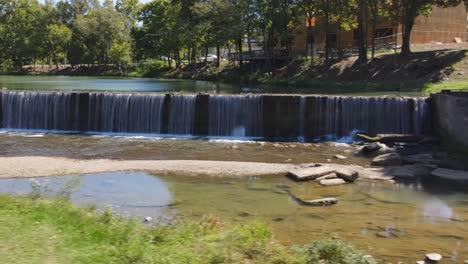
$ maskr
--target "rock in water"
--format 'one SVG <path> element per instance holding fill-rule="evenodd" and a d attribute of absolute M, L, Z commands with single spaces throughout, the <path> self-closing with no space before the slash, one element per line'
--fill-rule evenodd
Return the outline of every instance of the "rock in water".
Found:
<path fill-rule="evenodd" d="M 350 169 L 342 168 L 340 168 L 335 170 L 336 175 L 347 182 L 354 182 L 359 176 L 358 172 Z"/>
<path fill-rule="evenodd" d="M 434 168 L 429 167 L 428 165 L 422 164 L 418 164 L 414 165 L 409 165 L 393 167 L 387 169 L 388 174 L 392 176 L 396 179 L 403 180 L 414 180 L 418 177 L 425 177 L 429 175 Z"/>
<path fill-rule="evenodd" d="M 339 154 L 335 155 L 334 154 L 334 158 L 342 160 L 347 159 L 347 157 L 342 155 L 337 155 Z"/>
<path fill-rule="evenodd" d="M 331 173 L 334 172 L 334 169 L 330 167 L 326 166 L 322 166 L 318 167 L 314 167 L 297 169 L 288 172 L 288 175 L 295 180 L 300 181 L 314 180 L 315 179 L 321 176 L 323 176 Z"/>
<path fill-rule="evenodd" d="M 343 179 L 339 178 L 341 179 L 331 179 L 321 180 L 319 183 L 324 186 L 332 186 L 344 184 L 346 183 Z"/>
<path fill-rule="evenodd" d="M 309 205 L 314 206 L 329 206 L 334 205 L 338 203 L 338 200 L 335 198 L 322 198 L 324 199 L 320 199 L 308 201 L 303 201 Z"/>
<path fill-rule="evenodd" d="M 381 144 L 376 142 L 365 145 L 362 149 L 362 153 L 365 154 L 370 154 L 381 149 L 383 144 Z"/>
<path fill-rule="evenodd" d="M 151 216 L 150 218 L 149 216 L 145 218 L 144 221 L 148 223 L 152 221 L 153 220 Z"/>
<path fill-rule="evenodd" d="M 431 176 L 443 178 L 444 179 L 457 181 L 464 182 L 468 182 L 468 171 L 453 170 L 449 169 L 447 169 L 439 168 L 431 172 Z"/>
<path fill-rule="evenodd" d="M 437 253 L 432 253 L 424 255 L 426 256 L 426 261 L 429 263 L 437 263 L 442 260 L 442 255 L 441 255 Z"/>
<path fill-rule="evenodd" d="M 381 155 L 376 157 L 373 159 L 371 164 L 375 166 L 398 166 L 402 164 L 402 159 L 400 155 L 396 153 L 389 153 L 387 154 Z"/>
<path fill-rule="evenodd" d="M 432 154 L 428 153 L 424 154 L 419 154 L 407 156 L 403 157 L 403 163 L 410 164 L 438 164 L 441 162 L 438 160 L 433 158 Z"/>
<path fill-rule="evenodd" d="M 295 201 L 299 204 L 305 206 L 329 206 L 338 203 L 338 200 L 335 198 L 326 198 L 314 200 L 306 201 L 296 196 L 292 193 L 289 193 L 289 196 Z"/>
<path fill-rule="evenodd" d="M 333 173 L 328 174 L 320 177 L 315 180 L 316 181 L 320 182 L 321 180 L 334 179 L 338 178 L 337 174 L 333 172 Z"/>

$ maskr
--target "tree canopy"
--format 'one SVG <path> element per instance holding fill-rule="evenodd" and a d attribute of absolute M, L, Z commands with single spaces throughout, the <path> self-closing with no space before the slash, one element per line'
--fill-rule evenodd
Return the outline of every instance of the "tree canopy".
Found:
<path fill-rule="evenodd" d="M 33 0 L 0 0 L 0 66 L 9 69 L 20 69 L 23 65 L 35 63 L 54 65 L 67 64 L 74 66 L 84 64 L 114 65 L 123 66 L 127 63 L 149 59 L 163 59 L 176 66 L 180 66 L 183 62 L 194 63 L 214 49 L 218 56 L 218 66 L 221 48 L 225 48 L 231 51 L 251 51 L 254 42 L 268 54 L 272 55 L 275 49 L 290 50 L 299 26 L 307 24 L 305 51 L 306 56 L 309 50 L 314 50 L 314 31 L 322 30 L 327 33 L 333 25 L 347 31 L 356 30 L 360 62 L 367 64 L 368 48 L 372 47 L 374 55 L 375 40 L 368 44 L 368 30 L 375 31 L 376 24 L 386 19 L 402 24 L 402 55 L 411 54 L 410 45 L 411 33 L 417 17 L 430 14 L 433 6 L 448 7 L 468 2 L 459 0 L 155 0 L 141 5 L 138 0 L 104 0 L 62 0 L 55 2 L 47 0 L 43 3 Z M 325 50 L 327 59 L 331 48 L 329 34 L 325 34 Z"/>

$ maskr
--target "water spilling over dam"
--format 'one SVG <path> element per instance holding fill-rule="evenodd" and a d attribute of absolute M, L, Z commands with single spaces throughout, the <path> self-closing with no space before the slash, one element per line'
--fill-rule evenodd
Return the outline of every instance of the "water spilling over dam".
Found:
<path fill-rule="evenodd" d="M 116 133 L 138 133 L 162 135 L 188 135 L 197 136 L 262 138 L 274 140 L 298 140 L 311 141 L 325 137 L 334 139 L 348 135 L 355 130 L 361 130 L 371 134 L 383 133 L 416 134 L 426 134 L 431 127 L 430 108 L 427 98 L 354 97 L 334 96 L 233 95 L 184 95 L 132 93 L 89 93 L 67 92 L 19 92 L 9 91 L 0 93 L 0 114 L 1 128 L 5 130 L 33 130 Z"/>

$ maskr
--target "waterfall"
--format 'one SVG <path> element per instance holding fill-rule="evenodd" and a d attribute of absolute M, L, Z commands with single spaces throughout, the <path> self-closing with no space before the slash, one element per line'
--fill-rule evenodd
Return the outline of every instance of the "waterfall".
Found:
<path fill-rule="evenodd" d="M 112 93 L 38 92 L 20 92 L 6 91 L 0 93 L 0 116 L 1 128 L 8 130 L 36 130 L 123 133 L 163 134 L 226 137 L 266 138 L 272 140 L 297 140 L 303 142 L 325 139 L 335 140 L 347 136 L 356 131 L 363 131 L 371 135 L 378 134 L 427 134 L 431 125 L 431 114 L 428 99 L 422 98 L 320 96 L 274 95 L 169 95 L 149 93 Z"/>
<path fill-rule="evenodd" d="M 263 122 L 263 107 L 262 96 L 255 95 L 239 96 L 231 96 L 218 95 L 209 97 L 209 135 L 214 136 L 247 137 L 259 137 L 263 136 Z"/>
<path fill-rule="evenodd" d="M 170 109 L 168 129 L 168 134 L 183 135 L 192 135 L 194 127 L 194 119 L 195 109 L 196 95 L 176 95 L 171 97 Z"/>
<path fill-rule="evenodd" d="M 298 123 L 299 129 L 299 134 L 298 141 L 301 142 L 305 142 L 306 140 L 304 136 L 305 136 L 305 125 L 306 107 L 306 97 L 301 97 L 300 101 L 299 112 L 299 125 Z"/>
<path fill-rule="evenodd" d="M 161 133 L 162 127 L 162 109 L 165 95 L 139 94 L 123 94 L 101 93 L 92 93 L 89 97 L 89 116 L 88 128 L 90 131 L 103 132 L 147 133 L 152 133 L 157 134 Z"/>
<path fill-rule="evenodd" d="M 43 130 L 66 131 L 78 130 L 79 122 L 79 116 L 77 104 L 73 102 L 71 93 L 59 92 L 50 93 L 38 92 L 1 92 L 1 108 L 2 127 L 7 129 L 32 130 Z"/>
<path fill-rule="evenodd" d="M 360 130 L 370 134 L 424 134 L 428 128 L 428 113 L 429 108 L 426 99 L 422 98 L 390 98 L 362 97 L 316 96 L 302 97 L 301 109 L 306 108 L 306 112 L 301 114 L 301 127 L 306 127 L 301 130 L 301 137 L 318 137 L 328 135 L 334 135 L 338 137 L 346 136 L 356 130 Z"/>

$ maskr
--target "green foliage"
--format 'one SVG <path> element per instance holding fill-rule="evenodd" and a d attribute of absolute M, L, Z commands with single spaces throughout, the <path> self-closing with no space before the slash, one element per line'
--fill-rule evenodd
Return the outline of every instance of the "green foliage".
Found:
<path fill-rule="evenodd" d="M 342 242 L 333 240 L 326 240 L 324 241 L 316 241 L 310 245 L 306 246 L 305 251 L 307 255 L 307 263 L 310 264 L 318 263 L 333 264 L 373 264 L 377 263 L 372 257 L 366 256 L 361 252 L 356 250 L 351 246 Z"/>
<path fill-rule="evenodd" d="M 233 226 L 228 225 L 214 217 L 204 217 L 198 221 L 178 221 L 170 225 L 144 226 L 138 222 L 119 219 L 108 212 L 100 213 L 75 208 L 63 200 L 48 200 L 0 196 L 0 244 L 9 250 L 0 252 L 0 258 L 6 263 L 152 263 L 162 264 L 249 263 L 293 264 L 308 263 L 328 263 L 375 263 L 371 260 L 364 262 L 361 254 L 345 244 L 337 242 L 316 242 L 305 248 L 287 248 L 278 244 L 265 224 L 258 222 Z"/>
<path fill-rule="evenodd" d="M 159 77 L 165 72 L 169 70 L 169 67 L 168 62 L 159 60 L 146 60 L 138 65 L 137 68 L 137 76 L 150 77 Z"/>
<path fill-rule="evenodd" d="M 54 4 L 50 1 L 26 0 L 0 0 L 0 64 L 3 71 L 21 72 L 24 65 L 40 63 L 41 64 L 69 64 L 76 66 L 83 64 L 113 65 L 121 76 L 131 62 L 140 63 L 146 60 L 156 60 L 166 57 L 170 68 L 174 66 L 181 70 L 184 63 L 195 64 L 209 53 L 221 54 L 221 50 L 232 52 L 251 50 L 253 41 L 267 52 L 279 50 L 290 51 L 293 44 L 295 34 L 307 34 L 299 31 L 306 21 L 317 20 L 316 28 L 308 27 L 306 32 L 327 31 L 334 25 L 349 31 L 356 29 L 360 32 L 358 36 L 360 62 L 364 65 L 367 61 L 367 38 L 369 31 L 382 21 L 390 23 L 398 22 L 403 25 L 402 55 L 410 53 L 409 41 L 416 16 L 429 15 L 434 5 L 444 7 L 455 6 L 468 0 L 273 0 L 154 0 L 140 5 L 138 0 L 118 0 L 114 2 L 110 0 L 61 0 Z M 274 63 L 266 61 L 264 69 L 269 73 L 273 72 Z M 326 51 L 333 46 L 328 36 L 332 34 L 326 34 Z M 313 42 L 308 38 L 305 47 L 313 49 Z M 221 67 L 221 60 L 217 60 L 216 67 Z M 326 52 L 327 61 L 330 53 Z"/>

